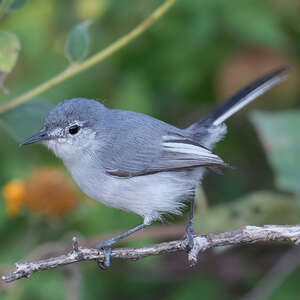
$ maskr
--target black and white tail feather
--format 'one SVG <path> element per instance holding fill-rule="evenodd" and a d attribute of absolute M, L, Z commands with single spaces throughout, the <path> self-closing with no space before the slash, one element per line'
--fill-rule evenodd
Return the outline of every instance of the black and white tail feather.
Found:
<path fill-rule="evenodd" d="M 231 167 L 218 156 L 211 152 L 215 144 L 223 138 L 226 133 L 227 129 L 224 123 L 228 118 L 277 84 L 285 79 L 288 71 L 288 67 L 281 67 L 265 75 L 254 81 L 238 92 L 214 110 L 200 121 L 193 124 L 184 131 L 189 135 L 180 136 L 179 134 L 172 133 L 168 136 L 164 136 L 163 149 L 163 154 L 158 164 L 151 166 L 151 171 L 173 171 L 204 166 L 209 168 L 218 173 L 222 173 L 218 168 Z"/>
<path fill-rule="evenodd" d="M 274 70 L 264 75 L 251 83 L 235 94 L 206 116 L 201 120 L 193 124 L 186 129 L 198 143 L 210 149 L 214 147 L 217 142 L 223 138 L 227 131 L 226 125 L 224 123 L 227 119 L 250 103 L 251 102 L 269 90 L 274 86 L 287 78 L 289 67 L 284 66 Z"/>
<path fill-rule="evenodd" d="M 108 174 L 120 177 L 133 177 L 153 174 L 163 172 L 177 171 L 202 167 L 206 167 L 218 172 L 218 168 L 231 167 L 218 156 L 211 151 L 217 142 L 221 140 L 226 133 L 227 129 L 224 123 L 228 118 L 278 83 L 285 79 L 288 71 L 288 67 L 281 67 L 263 76 L 250 84 L 230 98 L 201 120 L 193 124 L 185 130 L 179 131 L 172 128 L 163 138 L 161 155 L 155 159 L 151 159 L 146 165 L 145 158 L 149 157 L 149 152 L 151 152 L 151 144 L 137 151 L 141 157 L 143 157 L 142 163 L 138 160 L 138 156 L 134 156 L 133 160 L 129 162 L 119 156 L 120 161 L 116 161 L 116 168 L 105 169 Z M 124 165 L 124 160 L 128 163 Z M 110 160 L 110 167 L 112 163 Z"/>

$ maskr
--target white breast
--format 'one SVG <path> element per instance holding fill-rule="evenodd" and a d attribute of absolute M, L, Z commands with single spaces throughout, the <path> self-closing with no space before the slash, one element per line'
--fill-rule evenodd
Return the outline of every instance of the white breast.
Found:
<path fill-rule="evenodd" d="M 75 164 L 70 165 L 66 164 L 75 181 L 82 190 L 90 197 L 112 207 L 133 212 L 143 217 L 147 221 L 152 221 L 157 219 L 161 219 L 162 215 L 167 213 L 174 214 L 180 214 L 183 206 L 183 202 L 191 192 L 202 176 L 204 168 L 199 168 L 193 171 L 169 172 L 163 172 L 144 176 L 140 176 L 129 178 L 123 178 L 112 176 L 107 174 L 97 166 L 97 168 L 85 164 L 82 166 Z"/>

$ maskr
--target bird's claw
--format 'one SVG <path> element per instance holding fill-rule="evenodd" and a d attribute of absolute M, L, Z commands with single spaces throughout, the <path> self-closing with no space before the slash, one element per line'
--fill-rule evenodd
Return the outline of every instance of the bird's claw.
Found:
<path fill-rule="evenodd" d="M 99 267 L 104 270 L 108 269 L 110 266 L 110 261 L 112 249 L 111 246 L 112 244 L 110 240 L 109 240 L 101 242 L 97 245 L 96 246 L 97 249 L 103 249 L 104 253 L 104 261 L 97 261 Z"/>

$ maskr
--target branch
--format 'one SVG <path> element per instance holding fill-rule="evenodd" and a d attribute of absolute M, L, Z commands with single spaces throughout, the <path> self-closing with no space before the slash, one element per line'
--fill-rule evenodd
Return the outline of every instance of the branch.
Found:
<path fill-rule="evenodd" d="M 3 104 L 0 108 L 0 114 L 30 100 L 38 95 L 55 86 L 61 83 L 71 77 L 87 69 L 100 62 L 125 46 L 145 31 L 154 23 L 165 14 L 168 10 L 177 0 L 166 0 L 160 7 L 155 10 L 152 14 L 136 27 L 131 31 L 107 47 L 86 60 L 71 67 L 60 73 L 54 77 L 33 89 L 20 96 L 13 99 L 7 103 Z"/>
<path fill-rule="evenodd" d="M 194 247 L 189 253 L 188 258 L 191 265 L 196 265 L 198 254 L 214 247 L 233 245 L 250 244 L 258 242 L 275 241 L 287 241 L 300 246 L 300 224 L 292 226 L 290 225 L 265 225 L 262 227 L 250 226 L 246 226 L 234 231 L 214 234 L 198 235 L 194 237 Z M 24 277 L 29 278 L 33 273 L 81 261 L 95 260 L 100 261 L 104 261 L 104 254 L 102 250 L 91 248 L 79 247 L 77 238 L 73 237 L 73 249 L 69 252 L 63 255 L 43 260 L 20 263 L 16 263 L 16 270 L 6 275 L 2 276 L 2 280 L 8 283 Z M 139 248 L 117 248 L 112 250 L 111 258 L 128 259 L 133 259 L 135 260 L 149 256 L 159 255 L 174 252 L 185 251 L 187 246 L 187 240 L 176 240 Z"/>

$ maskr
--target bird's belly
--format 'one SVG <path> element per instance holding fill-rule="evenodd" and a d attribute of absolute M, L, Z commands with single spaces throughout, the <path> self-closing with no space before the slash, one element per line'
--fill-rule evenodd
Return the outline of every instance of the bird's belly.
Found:
<path fill-rule="evenodd" d="M 199 168 L 197 172 L 163 172 L 144 176 L 140 176 L 128 178 L 123 178 L 112 176 L 98 170 L 92 173 L 90 168 L 88 173 L 81 168 L 75 168 L 76 170 L 68 168 L 79 187 L 90 197 L 101 202 L 106 205 L 116 208 L 133 212 L 140 215 L 150 221 L 160 219 L 162 215 L 166 213 L 177 214 L 181 214 L 181 209 L 184 205 L 183 202 L 193 190 L 203 173 L 204 168 Z"/>

